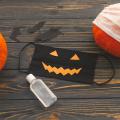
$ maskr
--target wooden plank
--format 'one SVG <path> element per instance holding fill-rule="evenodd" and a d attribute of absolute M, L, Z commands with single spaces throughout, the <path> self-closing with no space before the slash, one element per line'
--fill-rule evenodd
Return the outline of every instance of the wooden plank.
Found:
<path fill-rule="evenodd" d="M 43 109 L 40 104 L 39 101 L 31 100 L 16 100 L 18 101 L 10 100 L 6 100 L 4 101 L 0 100 L 0 107 L 1 105 L 0 114 L 0 119 L 11 120 L 24 120 L 22 119 L 29 120 L 67 120 L 65 119 L 74 120 L 115 120 L 119 120 L 120 118 L 120 103 L 119 105 L 120 99 L 88 99 L 90 100 L 86 99 L 58 99 L 57 103 L 48 109 Z"/>
<path fill-rule="evenodd" d="M 0 19 L 4 20 L 8 19 L 7 20 L 13 19 L 17 21 L 17 20 L 30 19 L 38 20 L 39 19 L 52 19 L 56 18 L 58 19 L 65 18 L 69 19 L 71 18 L 76 19 L 91 18 L 95 18 L 97 15 L 107 4 L 100 4 L 96 2 L 94 3 L 96 4 L 80 3 L 74 2 L 67 4 L 62 4 L 58 5 L 54 4 L 53 5 L 47 4 L 49 5 L 38 3 L 34 4 L 30 3 L 27 2 L 26 4 L 24 3 L 15 5 L 13 4 L 0 4 Z"/>
<path fill-rule="evenodd" d="M 114 4 L 120 3 L 120 1 L 118 0 L 108 0 L 107 2 L 109 5 Z"/>
<path fill-rule="evenodd" d="M 26 3 L 31 4 L 29 3 L 34 4 L 39 4 L 37 3 L 46 4 L 64 4 L 77 3 L 90 3 L 88 4 L 93 3 L 97 3 L 101 4 L 109 2 L 111 0 L 97 0 L 93 1 L 87 0 L 73 0 L 75 1 L 71 0 L 60 0 L 62 1 L 54 0 L 49 1 L 47 0 L 39 0 L 41 1 L 37 0 L 32 1 L 34 0 L 20 0 L 22 1 L 17 0 L 13 0 L 9 1 L 10 0 L 3 0 L 5 1 L 1 0 L 0 3 L 1 4 L 6 4 L 10 5 L 15 4 L 25 4 Z"/>
<path fill-rule="evenodd" d="M 7 41 L 10 42 L 17 42 L 13 39 L 10 39 L 10 36 L 12 32 L 15 27 L 26 27 L 19 29 L 21 35 L 17 35 L 17 37 L 15 38 L 19 39 L 20 42 L 32 42 L 34 41 L 36 36 L 42 33 L 44 33 L 49 29 L 52 27 L 58 28 L 59 32 L 60 30 L 62 34 L 59 34 L 58 36 L 51 40 L 51 42 L 62 42 L 60 41 L 66 42 L 70 42 L 75 41 L 73 42 L 86 41 L 93 41 L 92 28 L 92 19 L 60 19 L 49 19 L 45 20 L 40 20 L 40 21 L 36 20 L 24 20 L 20 21 L 12 20 L 0 20 L 1 24 L 0 26 L 0 30 L 4 35 Z M 41 21 L 45 21 L 45 23 L 43 27 L 41 28 L 40 33 L 38 32 L 39 30 L 33 34 L 28 33 L 28 30 L 37 24 Z"/>
<path fill-rule="evenodd" d="M 103 86 L 89 85 L 82 84 L 60 80 L 41 77 L 44 81 L 49 87 L 58 97 L 59 98 L 80 98 L 85 99 L 83 98 L 89 99 L 94 98 L 98 99 L 97 98 L 103 99 L 101 98 L 120 98 L 120 82 L 119 77 L 120 71 L 119 71 L 114 79 L 107 85 Z M 15 70 L 4 70 L 6 71 L 2 71 L 0 75 L 0 100 L 11 99 L 11 100 L 22 99 L 36 99 L 29 89 L 29 85 L 25 79 L 26 75 Z M 104 74 L 100 76 L 98 75 L 96 79 L 95 78 L 96 82 L 102 82 L 106 80 L 110 77 L 106 70 L 99 71 Z M 38 75 L 37 78 L 40 78 Z"/>

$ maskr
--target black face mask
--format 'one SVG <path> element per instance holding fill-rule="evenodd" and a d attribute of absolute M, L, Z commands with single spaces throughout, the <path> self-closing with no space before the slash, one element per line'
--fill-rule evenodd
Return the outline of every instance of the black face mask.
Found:
<path fill-rule="evenodd" d="M 58 48 L 51 47 L 38 44 L 37 44 L 29 43 L 31 44 L 27 44 L 21 51 L 22 52 L 28 45 L 33 44 L 35 47 L 35 49 L 31 63 L 29 67 L 28 73 L 31 73 L 35 75 L 38 75 L 42 77 L 56 78 L 62 80 L 70 81 L 73 82 L 77 82 L 82 83 L 91 84 L 95 83 L 94 78 L 94 71 L 96 66 L 96 62 L 99 55 L 99 54 L 94 53 L 90 53 L 82 52 L 75 50 L 70 50 Z M 113 77 L 115 73 L 114 70 L 112 63 L 111 65 L 113 69 L 113 74 L 110 79 L 103 83 L 97 85 L 102 85 L 108 83 Z M 19 68 L 20 66 L 20 60 L 19 62 Z M 21 52 L 20 55 L 21 57 Z"/>

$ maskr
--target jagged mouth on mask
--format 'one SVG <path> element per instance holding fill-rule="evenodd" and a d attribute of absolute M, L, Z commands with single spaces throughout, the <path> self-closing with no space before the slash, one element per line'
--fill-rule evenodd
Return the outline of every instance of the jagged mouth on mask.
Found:
<path fill-rule="evenodd" d="M 43 68 L 50 73 L 60 74 L 64 76 L 67 75 L 75 75 L 79 74 L 82 69 L 83 68 L 72 68 L 74 69 L 60 67 L 52 66 L 47 64 L 43 62 L 42 61 Z"/>

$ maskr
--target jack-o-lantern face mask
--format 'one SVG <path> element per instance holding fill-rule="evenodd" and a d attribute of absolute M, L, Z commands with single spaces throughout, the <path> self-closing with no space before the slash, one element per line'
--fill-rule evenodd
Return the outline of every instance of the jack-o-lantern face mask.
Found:
<path fill-rule="evenodd" d="M 94 69 L 96 64 L 97 54 L 84 53 L 78 52 L 80 51 L 75 51 L 64 49 L 50 47 L 42 45 L 36 45 L 36 48 L 33 57 L 30 67 L 29 72 L 34 74 L 46 77 L 52 77 L 60 79 L 72 81 L 76 81 L 86 83 L 91 83 L 93 80 L 94 73 Z"/>
<path fill-rule="evenodd" d="M 38 44 L 34 44 L 35 46 L 35 50 L 33 56 L 28 72 L 34 74 L 34 75 L 38 75 L 42 77 L 46 77 L 55 78 L 68 81 L 74 82 L 78 82 L 82 83 L 91 84 L 95 83 L 94 80 L 94 72 L 96 65 L 96 61 L 98 57 L 99 54 L 82 52 L 74 50 L 70 50 L 58 48 L 51 47 Z"/>

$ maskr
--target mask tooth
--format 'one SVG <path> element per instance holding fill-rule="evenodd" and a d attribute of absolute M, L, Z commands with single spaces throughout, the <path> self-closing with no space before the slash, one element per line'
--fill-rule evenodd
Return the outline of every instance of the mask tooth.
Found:
<path fill-rule="evenodd" d="M 70 73 L 70 69 L 65 69 L 65 73 L 68 74 Z"/>
<path fill-rule="evenodd" d="M 43 62 L 42 62 L 44 69 L 47 70 L 47 65 Z"/>
<path fill-rule="evenodd" d="M 75 73 L 75 69 L 70 70 L 71 69 L 68 69 L 69 71 L 68 74 L 73 75 Z"/>
<path fill-rule="evenodd" d="M 58 74 L 61 72 L 57 69 L 59 68 L 53 67 L 53 71 L 57 74 Z"/>
<path fill-rule="evenodd" d="M 76 74 L 78 74 L 81 70 L 83 68 L 78 69 L 76 70 Z"/>
<path fill-rule="evenodd" d="M 53 72 L 52 67 L 50 65 L 46 65 L 43 61 L 42 63 L 45 70 L 48 70 L 49 73 Z"/>
<path fill-rule="evenodd" d="M 49 65 L 48 64 L 47 69 L 49 72 L 49 73 L 53 72 L 53 68 Z"/>
<path fill-rule="evenodd" d="M 61 74 L 65 76 L 67 73 L 68 75 L 68 71 L 67 70 L 62 68 L 61 70 Z"/>

